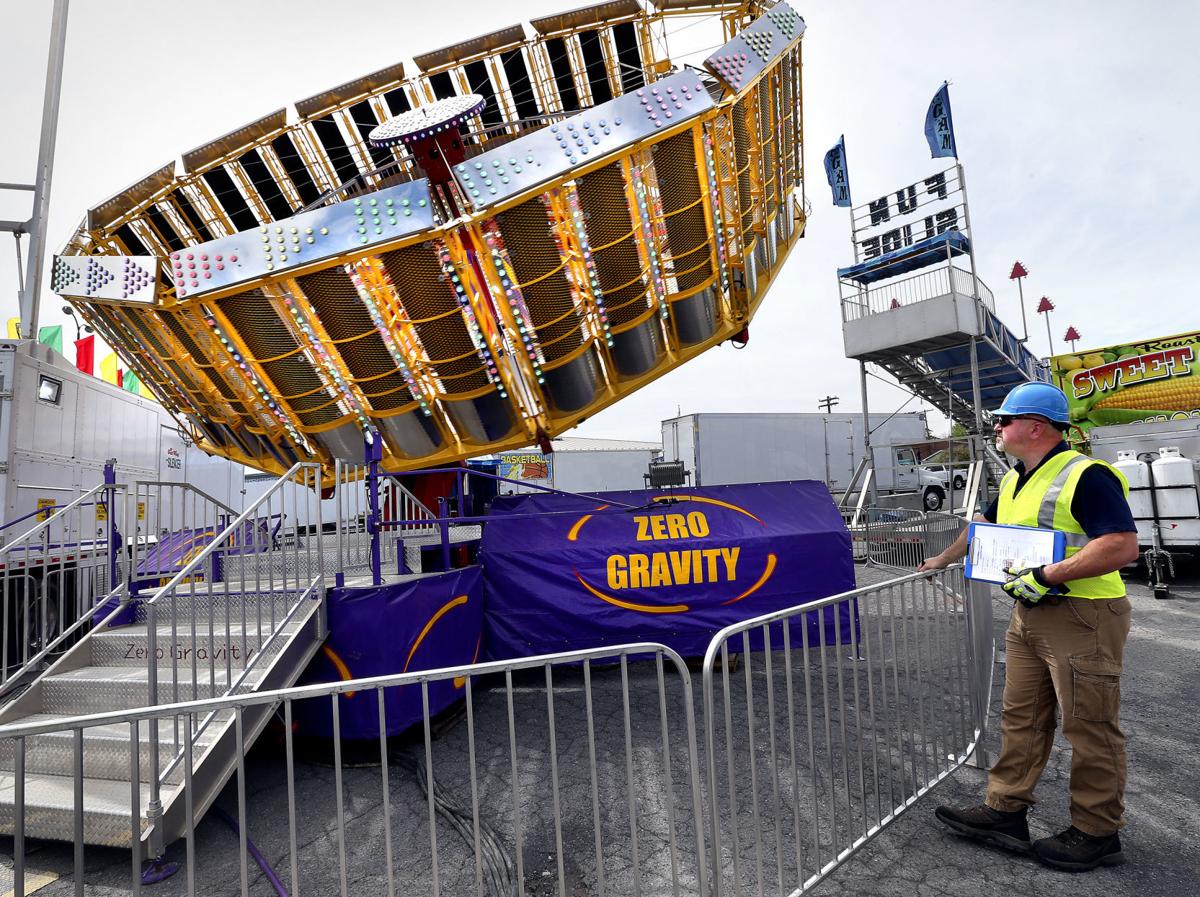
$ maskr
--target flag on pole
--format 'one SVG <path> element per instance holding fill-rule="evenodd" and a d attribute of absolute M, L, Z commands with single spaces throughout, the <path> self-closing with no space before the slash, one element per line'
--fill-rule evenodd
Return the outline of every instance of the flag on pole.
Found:
<path fill-rule="evenodd" d="M 136 395 L 140 395 L 140 381 L 136 374 L 133 370 L 128 370 L 124 372 L 122 386 L 123 389 Z"/>
<path fill-rule="evenodd" d="M 90 335 L 75 341 L 76 357 L 76 365 L 78 370 L 89 375 L 93 375 L 94 371 L 94 357 L 95 335 Z"/>
<path fill-rule="evenodd" d="M 111 354 L 100 361 L 100 377 L 106 382 L 120 386 L 120 372 L 118 368 L 118 359 L 115 354 Z"/>
<path fill-rule="evenodd" d="M 10 339 L 21 339 L 20 324 L 20 317 L 14 317 L 7 320 L 7 334 Z"/>
<path fill-rule="evenodd" d="M 851 207 L 851 199 L 846 154 L 844 143 L 844 135 L 841 135 L 836 145 L 825 154 L 824 163 L 827 178 L 832 191 L 834 205 L 840 207 Z"/>
<path fill-rule="evenodd" d="M 948 82 L 943 82 L 930 103 L 925 122 L 925 134 L 933 158 L 944 157 L 953 157 L 957 159 L 957 153 L 948 88 Z"/>
<path fill-rule="evenodd" d="M 38 341 L 50 347 L 60 354 L 63 354 L 63 330 L 61 325 L 53 325 L 39 328 Z"/>

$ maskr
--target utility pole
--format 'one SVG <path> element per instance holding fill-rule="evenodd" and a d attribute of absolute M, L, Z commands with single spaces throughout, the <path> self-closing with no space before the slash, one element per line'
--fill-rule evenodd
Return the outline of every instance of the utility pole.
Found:
<path fill-rule="evenodd" d="M 822 408 L 827 413 L 831 413 L 832 407 L 840 403 L 839 397 L 834 396 L 827 396 L 817 402 L 818 406 Z"/>
<path fill-rule="evenodd" d="M 10 189 L 33 190 L 33 206 L 30 220 L 24 224 L 5 222 L 3 229 L 12 231 L 18 238 L 21 233 L 29 233 L 28 261 L 19 299 L 22 338 L 36 339 L 38 335 L 40 292 L 45 253 L 45 225 L 47 217 L 58 121 L 68 6 L 68 0 L 54 0 L 38 159 L 35 179 L 33 185 L 2 185 Z"/>

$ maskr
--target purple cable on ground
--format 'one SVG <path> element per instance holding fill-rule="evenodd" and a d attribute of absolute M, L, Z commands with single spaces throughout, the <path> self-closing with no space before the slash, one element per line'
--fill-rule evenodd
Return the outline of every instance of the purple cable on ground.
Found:
<path fill-rule="evenodd" d="M 290 897 L 288 892 L 266 859 L 247 835 L 247 849 L 277 893 L 282 897 Z M 220 807 L 214 804 L 211 809 L 236 833 L 240 833 L 237 822 L 225 811 Z"/>

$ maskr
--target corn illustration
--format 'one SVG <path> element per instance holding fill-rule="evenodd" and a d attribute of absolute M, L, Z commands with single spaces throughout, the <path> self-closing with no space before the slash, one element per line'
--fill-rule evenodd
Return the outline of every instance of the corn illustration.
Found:
<path fill-rule="evenodd" d="M 1116 393 L 1105 397 L 1095 403 L 1093 409 L 1126 409 L 1172 411 L 1188 411 L 1200 409 L 1200 377 L 1190 376 L 1183 378 L 1131 386 Z"/>

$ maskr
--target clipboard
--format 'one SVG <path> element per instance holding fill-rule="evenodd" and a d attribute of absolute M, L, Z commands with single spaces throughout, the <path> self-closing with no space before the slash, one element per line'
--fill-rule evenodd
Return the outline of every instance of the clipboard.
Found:
<path fill-rule="evenodd" d="M 1066 551 L 1066 536 L 1064 532 L 1051 529 L 973 522 L 968 527 L 968 550 L 966 559 L 965 574 L 968 579 L 1002 585 L 1009 578 L 1004 571 L 1010 567 L 1020 568 L 1036 567 L 1064 560 Z"/>

